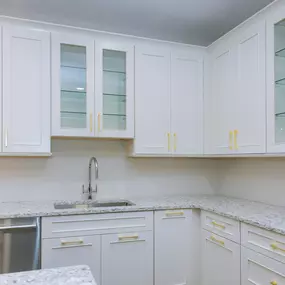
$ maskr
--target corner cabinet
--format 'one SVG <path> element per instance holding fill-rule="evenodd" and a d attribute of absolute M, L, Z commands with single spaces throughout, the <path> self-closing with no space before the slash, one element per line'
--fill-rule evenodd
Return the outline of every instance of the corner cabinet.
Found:
<path fill-rule="evenodd" d="M 283 6 L 267 20 L 267 97 L 267 153 L 285 153 L 285 98 L 284 94 L 285 88 L 285 9 Z"/>
<path fill-rule="evenodd" d="M 95 135 L 94 124 L 94 40 L 87 37 L 77 36 L 65 34 L 55 33 L 52 36 L 52 136 L 91 137 Z"/>
<path fill-rule="evenodd" d="M 135 66 L 135 80 L 136 84 L 135 89 L 136 94 L 135 107 L 135 139 L 133 149 L 133 155 L 139 155 L 161 156 L 166 155 L 181 156 L 202 155 L 203 151 L 203 54 L 190 51 L 172 51 L 168 49 L 139 46 L 141 47 L 136 47 Z"/>
<path fill-rule="evenodd" d="M 45 31 L 28 29 L 9 26 L 4 26 L 3 31 L 3 105 L 2 107 L 3 112 L 3 123 L 2 150 L 4 154 L 11 154 L 26 155 L 41 154 L 43 155 L 50 154 L 50 33 Z"/>
<path fill-rule="evenodd" d="M 109 42 L 104 42 L 96 41 L 95 48 L 95 105 L 97 125 L 95 136 L 99 137 L 120 138 L 134 138 L 134 45 L 126 45 Z"/>

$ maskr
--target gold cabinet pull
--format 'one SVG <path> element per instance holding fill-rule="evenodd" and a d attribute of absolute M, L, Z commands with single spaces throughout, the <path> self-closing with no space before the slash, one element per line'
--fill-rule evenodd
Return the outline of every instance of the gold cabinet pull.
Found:
<path fill-rule="evenodd" d="M 8 145 L 8 129 L 6 129 L 5 134 L 5 147 L 9 146 Z"/>
<path fill-rule="evenodd" d="M 99 112 L 97 116 L 98 126 L 98 132 L 102 131 L 101 130 L 101 113 Z"/>
<path fill-rule="evenodd" d="M 271 281 L 270 284 L 273 285 L 278 285 L 277 281 Z"/>
<path fill-rule="evenodd" d="M 221 229 L 225 229 L 225 226 L 214 221 L 212 221 L 212 225 L 217 226 L 215 227 L 220 227 Z"/>
<path fill-rule="evenodd" d="M 273 243 L 270 245 L 273 250 L 277 250 L 281 251 L 285 253 L 285 249 L 282 248 L 277 245 L 278 244 Z"/>
<path fill-rule="evenodd" d="M 210 238 L 211 240 L 223 246 L 225 245 L 224 241 L 220 240 L 216 238 L 212 235 Z"/>
<path fill-rule="evenodd" d="M 121 241 L 123 241 L 136 240 L 140 237 L 139 236 L 138 234 L 133 234 L 135 235 L 125 236 L 118 236 L 118 240 Z"/>
<path fill-rule="evenodd" d="M 184 212 L 182 211 L 168 211 L 164 214 L 168 217 L 179 216 L 183 216 L 184 214 Z"/>
<path fill-rule="evenodd" d="M 233 131 L 229 131 L 229 149 L 232 150 L 233 150 Z"/>
<path fill-rule="evenodd" d="M 238 137 L 238 130 L 234 130 L 234 149 L 237 150 L 238 150 L 237 135 Z"/>
<path fill-rule="evenodd" d="M 173 134 L 174 140 L 174 150 L 176 153 L 177 145 L 177 134 L 175 133 Z"/>
<path fill-rule="evenodd" d="M 93 114 L 91 113 L 89 117 L 90 131 L 91 133 L 93 130 Z"/>
<path fill-rule="evenodd" d="M 169 140 L 171 140 L 170 133 L 167 133 L 168 141 L 168 152 L 170 152 L 171 145 L 171 141 Z"/>
<path fill-rule="evenodd" d="M 84 243 L 83 240 L 80 239 L 80 240 L 67 241 L 63 240 L 61 241 L 61 245 L 64 246 L 76 245 L 80 245 Z"/>

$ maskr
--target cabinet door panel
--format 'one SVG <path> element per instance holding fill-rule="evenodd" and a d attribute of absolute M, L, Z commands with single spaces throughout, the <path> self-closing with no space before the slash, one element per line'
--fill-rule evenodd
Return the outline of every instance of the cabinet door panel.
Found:
<path fill-rule="evenodd" d="M 173 136 L 173 153 L 176 154 L 181 155 L 202 154 L 203 150 L 203 58 L 196 55 L 176 53 L 174 51 L 171 56 L 171 132 Z"/>
<path fill-rule="evenodd" d="M 170 135 L 170 52 L 167 50 L 154 50 L 150 48 L 144 48 L 136 48 L 135 81 L 136 82 L 135 89 L 136 94 L 135 103 L 135 131 L 134 152 L 137 154 L 170 154 L 170 146 L 168 142 L 168 132 Z"/>
<path fill-rule="evenodd" d="M 240 285 L 240 245 L 202 229 L 202 269 L 201 273 L 202 279 L 202 285 Z"/>
<path fill-rule="evenodd" d="M 265 23 L 263 22 L 260 24 L 254 25 L 239 36 L 237 46 L 237 88 L 236 103 L 233 107 L 233 112 L 235 116 L 235 133 L 237 137 L 236 139 L 235 152 L 240 153 L 261 153 L 265 152 L 265 132 L 266 128 L 265 101 L 266 101 L 265 94 Z"/>
<path fill-rule="evenodd" d="M 75 136 L 87 137 L 94 136 L 94 113 L 95 109 L 94 104 L 94 43 L 92 38 L 76 37 L 66 34 L 60 34 L 54 33 L 52 36 L 52 121 L 52 136 L 66 136 L 77 137 Z"/>
<path fill-rule="evenodd" d="M 126 138 L 134 138 L 134 45 L 118 45 L 120 44 L 110 42 L 106 43 L 96 41 L 95 58 L 95 89 L 96 123 L 97 121 L 96 136 L 103 137 Z"/>
<path fill-rule="evenodd" d="M 48 268 L 62 267 L 80 265 L 88 265 L 90 268 L 95 279 L 97 284 L 100 284 L 101 260 L 101 249 L 100 234 L 95 236 L 69 237 L 63 238 L 43 239 L 42 242 L 42 255 L 41 253 L 42 267 L 43 269 Z"/>
<path fill-rule="evenodd" d="M 254 284 L 263 285 L 273 284 L 284 285 L 285 283 L 285 267 L 284 263 L 278 262 L 273 259 L 267 257 L 263 255 L 246 248 L 242 247 L 241 252 L 242 255 L 241 266 L 242 285 L 250 285 Z"/>
<path fill-rule="evenodd" d="M 3 152 L 20 153 L 50 153 L 50 35 L 48 32 L 25 29 L 13 27 L 5 27 L 3 34 L 3 124 L 4 134 L 3 141 L 4 145 Z"/>
<path fill-rule="evenodd" d="M 140 285 L 149 285 L 153 284 L 153 232 L 128 233 L 119 235 L 117 234 L 106 235 L 102 236 L 102 285 L 111 285 L 115 284 L 120 285 L 131 285 L 135 284 Z"/>

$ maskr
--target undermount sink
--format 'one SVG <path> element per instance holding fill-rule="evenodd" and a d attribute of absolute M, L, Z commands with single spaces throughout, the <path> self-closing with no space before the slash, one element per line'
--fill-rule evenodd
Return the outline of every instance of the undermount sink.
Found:
<path fill-rule="evenodd" d="M 89 208 L 108 207 L 113 207 L 128 206 L 132 206 L 136 205 L 132 202 L 127 200 L 120 200 L 118 201 L 97 201 L 71 202 L 54 203 L 54 208 L 57 209 L 82 209 Z"/>

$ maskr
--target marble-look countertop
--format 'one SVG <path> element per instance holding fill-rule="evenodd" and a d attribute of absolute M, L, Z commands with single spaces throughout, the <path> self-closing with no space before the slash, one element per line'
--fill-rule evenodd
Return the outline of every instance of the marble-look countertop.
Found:
<path fill-rule="evenodd" d="M 72 215 L 81 214 L 89 214 L 123 212 L 144 211 L 175 209 L 200 209 L 209 211 L 253 225 L 280 233 L 285 235 L 285 207 L 274 206 L 252 201 L 221 196 L 207 195 L 190 195 L 188 196 L 177 196 L 136 199 L 131 199 L 135 204 L 134 206 L 118 207 L 92 208 L 83 208 L 59 210 L 54 209 L 54 201 L 22 202 L 6 202 L 0 203 L 0 219 L 11 218 L 18 218 L 23 217 Z"/>
<path fill-rule="evenodd" d="M 40 270 L 30 271 L 15 273 L 4 274 L 0 275 L 0 284 L 3 285 L 57 285 L 96 285 L 95 281 L 88 266 L 82 266 L 64 267 L 52 269 L 44 269 Z"/>

